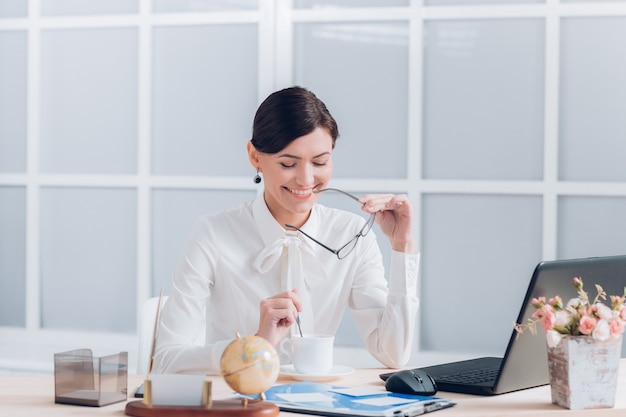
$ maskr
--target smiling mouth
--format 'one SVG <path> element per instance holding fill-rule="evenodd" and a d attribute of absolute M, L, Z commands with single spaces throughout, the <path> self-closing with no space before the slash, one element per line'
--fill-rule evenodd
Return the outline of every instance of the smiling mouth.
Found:
<path fill-rule="evenodd" d="M 307 196 L 312 194 L 312 189 L 301 190 L 293 189 L 286 187 L 285 188 L 286 190 L 293 194 L 300 196 Z"/>

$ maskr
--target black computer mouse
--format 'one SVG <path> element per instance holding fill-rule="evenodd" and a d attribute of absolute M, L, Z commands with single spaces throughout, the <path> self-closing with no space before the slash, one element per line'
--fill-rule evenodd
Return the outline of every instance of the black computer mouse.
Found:
<path fill-rule="evenodd" d="M 409 370 L 403 370 L 394 373 L 388 377 L 385 383 L 385 390 L 396 393 L 429 396 L 434 395 L 437 391 L 436 383 L 431 376 L 424 371 L 417 369 L 413 369 Z"/>

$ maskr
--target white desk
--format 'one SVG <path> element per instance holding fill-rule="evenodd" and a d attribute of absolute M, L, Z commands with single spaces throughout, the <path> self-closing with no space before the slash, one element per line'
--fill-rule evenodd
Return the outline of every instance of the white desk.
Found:
<path fill-rule="evenodd" d="M 487 417 L 522 416 L 539 417 L 562 416 L 626 416 L 626 359 L 622 359 L 618 384 L 615 407 L 608 409 L 578 410 L 568 410 L 551 404 L 550 389 L 546 386 L 491 397 L 473 396 L 441 392 L 437 395 L 452 399 L 457 405 L 449 409 L 437 411 L 428 415 L 444 417 L 462 416 L 467 417 Z M 0 416 L 15 417 L 78 416 L 124 416 L 125 402 L 98 408 L 54 404 L 54 377 L 50 375 L 29 377 L 0 377 Z M 378 378 L 378 374 L 389 370 L 385 369 L 360 369 L 352 375 L 333 381 L 333 384 L 349 386 L 374 386 L 384 390 L 383 382 Z M 231 391 L 220 377 L 213 377 L 213 399 L 223 399 L 232 398 Z M 132 395 L 137 387 L 143 382 L 143 376 L 130 375 L 128 380 L 129 400 L 133 400 Z M 281 377 L 276 383 L 285 383 L 294 381 Z M 281 413 L 281 416 L 302 416 L 302 414 Z"/>

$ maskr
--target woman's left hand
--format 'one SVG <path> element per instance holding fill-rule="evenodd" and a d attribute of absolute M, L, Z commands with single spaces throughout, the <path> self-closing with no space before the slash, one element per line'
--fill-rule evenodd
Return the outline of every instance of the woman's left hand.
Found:
<path fill-rule="evenodd" d="M 375 221 L 390 241 L 393 250 L 401 252 L 411 253 L 415 253 L 415 247 L 411 227 L 412 208 L 407 195 L 403 194 L 399 195 L 387 194 L 367 194 L 358 199 L 363 204 L 362 210 L 369 213 L 376 213 Z"/>

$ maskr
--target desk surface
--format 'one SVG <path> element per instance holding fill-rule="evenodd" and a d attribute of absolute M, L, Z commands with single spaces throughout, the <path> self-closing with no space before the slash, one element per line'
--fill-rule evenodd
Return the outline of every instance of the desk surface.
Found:
<path fill-rule="evenodd" d="M 101 415 L 124 416 L 125 402 L 98 408 L 54 404 L 54 377 L 50 376 L 18 377 L 0 377 L 0 416 L 95 416 Z M 443 392 L 438 392 L 439 396 L 452 399 L 457 405 L 451 408 L 432 413 L 433 416 L 445 417 L 460 416 L 466 417 L 513 416 L 529 416 L 534 417 L 591 415 L 589 410 L 568 410 L 551 404 L 549 385 L 536 388 L 490 397 L 473 396 Z M 383 382 L 378 378 L 378 374 L 389 370 L 383 369 L 359 369 L 354 374 L 335 380 L 332 384 L 348 386 L 370 386 L 384 388 Z M 593 409 L 593 416 L 626 416 L 626 359 L 622 359 L 616 397 L 615 407 L 608 409 Z M 232 398 L 231 391 L 220 377 L 213 377 L 213 399 Z M 129 393 L 134 393 L 135 389 L 143 382 L 143 376 L 130 375 L 128 381 Z M 286 383 L 295 381 L 281 377 L 276 383 Z M 281 413 L 281 416 L 297 416 L 302 414 Z"/>

